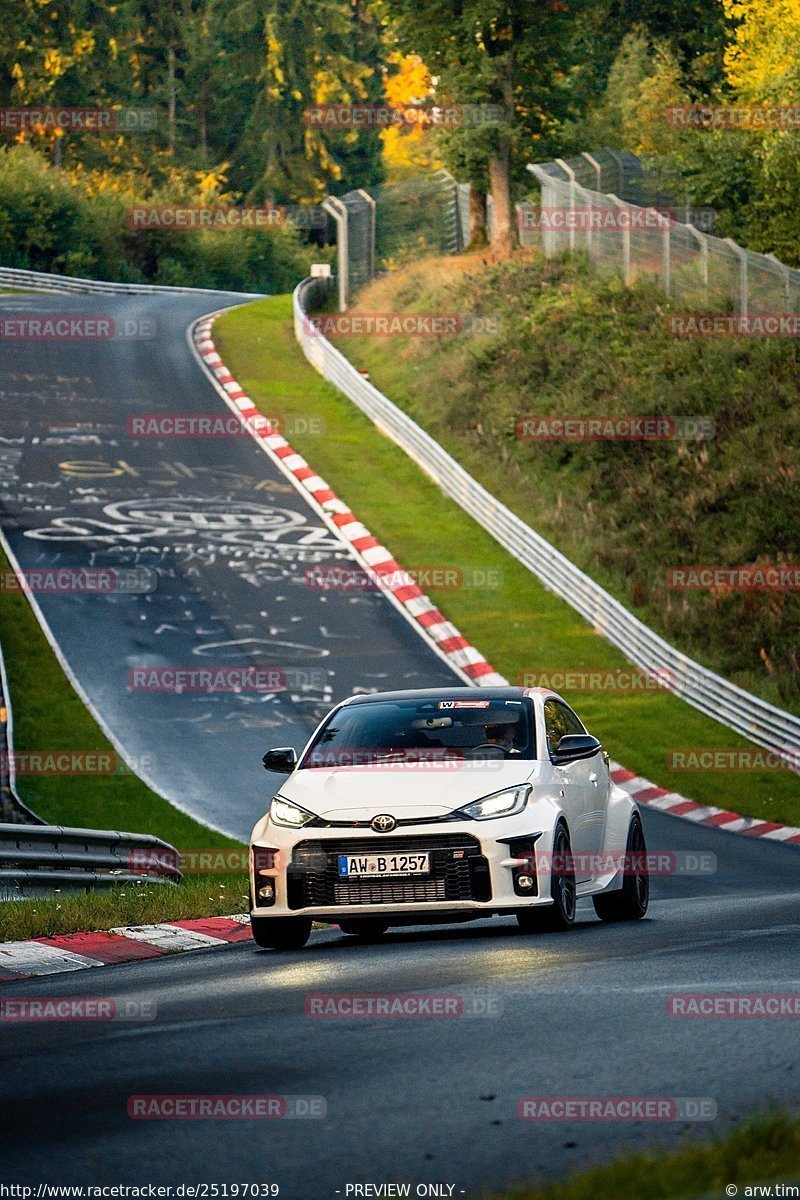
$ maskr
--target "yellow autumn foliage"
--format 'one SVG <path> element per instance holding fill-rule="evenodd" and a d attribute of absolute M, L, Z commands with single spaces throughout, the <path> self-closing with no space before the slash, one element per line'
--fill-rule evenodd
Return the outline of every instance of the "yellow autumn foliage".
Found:
<path fill-rule="evenodd" d="M 725 70 L 729 82 L 742 101 L 755 103 L 764 102 L 796 103 L 800 97 L 800 0 L 723 0 L 726 16 L 738 22 L 731 42 L 725 52 Z"/>

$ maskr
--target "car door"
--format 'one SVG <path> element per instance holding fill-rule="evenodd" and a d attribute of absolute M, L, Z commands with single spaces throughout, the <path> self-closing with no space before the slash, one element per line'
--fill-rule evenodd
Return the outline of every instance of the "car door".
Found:
<path fill-rule="evenodd" d="M 572 837 L 572 847 L 576 857 L 576 879 L 589 879 L 593 873 L 588 857 L 602 849 L 604 835 L 609 784 L 609 776 L 602 750 L 590 759 L 577 760 L 564 764 L 554 764 L 562 789 Z M 561 737 L 568 734 L 583 734 L 587 732 L 583 724 L 571 708 L 560 700 L 549 698 L 545 703 L 545 724 L 549 749 L 552 757 Z"/>

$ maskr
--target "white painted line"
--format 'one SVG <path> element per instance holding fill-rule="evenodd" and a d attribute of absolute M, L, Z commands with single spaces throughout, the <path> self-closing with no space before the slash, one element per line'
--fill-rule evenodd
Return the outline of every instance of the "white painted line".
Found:
<path fill-rule="evenodd" d="M 448 620 L 427 626 L 427 630 L 430 636 L 438 642 L 460 636 L 458 631 Z M 483 662 L 483 656 L 479 654 L 479 659 Z"/>
<path fill-rule="evenodd" d="M 376 566 L 382 563 L 392 561 L 393 557 L 386 547 L 380 545 L 375 547 L 369 548 L 362 552 L 362 557 L 369 566 Z"/>
<path fill-rule="evenodd" d="M 326 481 L 319 476 L 315 475 L 303 481 L 303 483 L 307 490 L 313 493 L 324 490 L 329 490 L 329 486 Z"/>
<path fill-rule="evenodd" d="M 349 541 L 353 541 L 360 538 L 372 536 L 369 531 L 364 525 L 357 521 L 353 521 L 339 527 L 340 534 Z"/>
<path fill-rule="evenodd" d="M 37 941 L 22 941 L 22 942 L 0 944 L 0 968 L 15 974 L 54 974 L 66 971 L 71 971 L 104 965 L 101 961 L 89 958 L 79 954 L 49 946 Z"/>
<path fill-rule="evenodd" d="M 298 453 L 294 453 L 285 457 L 282 461 L 288 470 L 294 472 L 308 465 L 305 459 Z"/>
<path fill-rule="evenodd" d="M 486 661 L 475 647 L 469 646 L 464 648 L 458 649 L 450 652 L 450 656 L 459 666 L 475 665 Z"/>
<path fill-rule="evenodd" d="M 711 806 L 697 806 L 699 807 L 680 815 L 685 819 L 698 823 L 703 822 L 721 813 L 724 810 Z"/>
<path fill-rule="evenodd" d="M 791 837 L 800 836 L 800 828 L 784 826 L 784 827 L 766 833 L 761 836 L 767 839 L 779 841 L 784 841 Z"/>
<path fill-rule="evenodd" d="M 165 950 L 186 950 L 226 944 L 225 939 L 213 937 L 209 935 L 168 924 L 155 924 L 133 927 L 116 927 L 111 932 L 130 939 L 147 943 Z"/>
<path fill-rule="evenodd" d="M 412 616 L 417 617 L 425 613 L 437 610 L 435 605 L 426 595 L 418 597 L 413 597 L 405 602 L 405 606 Z"/>
<path fill-rule="evenodd" d="M 649 808 L 654 808 L 659 810 L 668 811 L 672 808 L 687 802 L 685 797 L 674 792 L 648 800 L 640 800 L 639 802 Z"/>
<path fill-rule="evenodd" d="M 322 502 L 321 506 L 324 511 L 329 514 L 333 513 L 341 515 L 349 514 L 350 510 L 347 504 L 337 497 Z M 337 530 L 341 533 L 341 527 L 337 526 Z M 268 439 L 268 445 L 273 444 Z M 287 444 L 284 440 L 283 444 Z"/>
<path fill-rule="evenodd" d="M 615 784 L 634 798 L 636 792 L 647 790 L 654 785 L 647 780 L 641 777 L 635 777 L 627 781 Z"/>

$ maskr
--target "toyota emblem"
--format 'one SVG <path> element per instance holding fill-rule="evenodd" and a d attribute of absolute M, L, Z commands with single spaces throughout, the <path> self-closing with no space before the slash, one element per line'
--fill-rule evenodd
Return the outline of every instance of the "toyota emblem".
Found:
<path fill-rule="evenodd" d="M 381 814 L 374 817 L 371 822 L 371 827 L 374 832 L 384 833 L 392 831 L 396 826 L 397 822 L 393 816 L 386 814 Z"/>

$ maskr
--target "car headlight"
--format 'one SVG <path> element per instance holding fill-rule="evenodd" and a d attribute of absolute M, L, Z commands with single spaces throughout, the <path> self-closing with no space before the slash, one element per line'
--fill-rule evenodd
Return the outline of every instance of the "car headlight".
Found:
<path fill-rule="evenodd" d="M 310 821 L 314 819 L 314 815 L 277 794 L 272 800 L 268 810 L 269 820 L 278 825 L 291 828 L 299 828 L 305 825 Z"/>
<path fill-rule="evenodd" d="M 514 815 L 524 810 L 532 788 L 532 784 L 524 784 L 498 791 L 473 802 L 458 810 L 455 815 L 462 816 L 469 819 L 483 820 Z"/>

